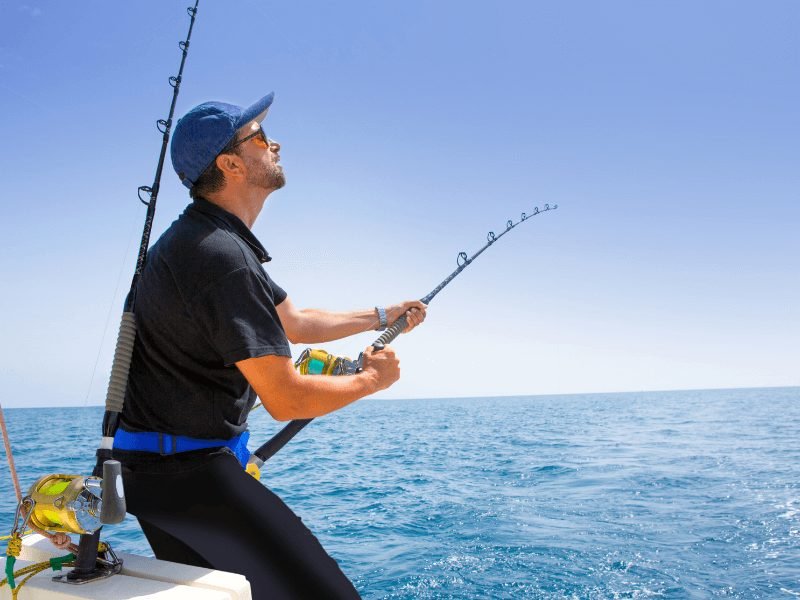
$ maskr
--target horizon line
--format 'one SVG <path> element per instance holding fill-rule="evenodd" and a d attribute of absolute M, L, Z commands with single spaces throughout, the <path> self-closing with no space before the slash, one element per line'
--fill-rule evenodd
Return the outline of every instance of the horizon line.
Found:
<path fill-rule="evenodd" d="M 622 394 L 689 392 L 745 390 L 755 390 L 800 389 L 800 384 L 796 385 L 761 386 L 743 387 L 682 388 L 670 389 L 638 390 L 631 390 L 596 392 L 541 393 L 537 394 L 508 394 L 489 396 L 446 396 L 399 398 L 370 398 L 374 401 L 383 401 L 387 402 L 425 400 L 461 400 L 495 398 L 539 398 L 559 396 L 576 396 Z M 11 405 L 4 407 L 0 403 L 0 408 L 15 409 L 78 408 L 104 408 L 104 404 L 68 405 L 53 405 L 19 406 Z"/>

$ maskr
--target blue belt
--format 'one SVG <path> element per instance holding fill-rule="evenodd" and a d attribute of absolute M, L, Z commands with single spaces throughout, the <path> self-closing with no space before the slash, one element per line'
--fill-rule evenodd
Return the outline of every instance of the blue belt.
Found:
<path fill-rule="evenodd" d="M 154 432 L 130 432 L 119 428 L 114 437 L 113 449 L 139 451 L 157 453 L 161 455 L 168 455 L 195 450 L 219 447 L 227 447 L 232 451 L 242 465 L 246 466 L 250 456 L 247 444 L 250 434 L 248 430 L 228 440 L 195 438 Z"/>

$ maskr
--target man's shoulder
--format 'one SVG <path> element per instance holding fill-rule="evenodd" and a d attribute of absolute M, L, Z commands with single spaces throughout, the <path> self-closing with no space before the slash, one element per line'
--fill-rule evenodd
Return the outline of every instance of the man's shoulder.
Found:
<path fill-rule="evenodd" d="M 207 284 L 238 270 L 257 266 L 257 262 L 248 256 L 246 245 L 230 230 L 210 217 L 191 211 L 187 211 L 171 224 L 152 249 L 153 259 L 158 261 L 168 268 L 176 278 L 202 284 Z"/>

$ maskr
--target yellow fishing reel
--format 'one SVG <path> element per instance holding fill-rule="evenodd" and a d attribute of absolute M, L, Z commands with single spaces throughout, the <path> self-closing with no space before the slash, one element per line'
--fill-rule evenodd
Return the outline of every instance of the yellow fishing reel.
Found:
<path fill-rule="evenodd" d="M 31 488 L 27 496 L 33 501 L 33 507 L 29 519 L 32 524 L 41 529 L 53 532 L 73 533 L 80 534 L 93 532 L 100 527 L 101 493 L 102 480 L 98 477 L 87 477 L 75 475 L 51 474 L 40 478 Z"/>
<path fill-rule="evenodd" d="M 354 361 L 348 357 L 341 357 L 332 355 L 323 349 L 315 349 L 307 348 L 300 355 L 294 364 L 295 368 L 303 375 L 330 375 L 334 376 L 355 374 L 360 368 L 360 360 Z"/>
<path fill-rule="evenodd" d="M 104 525 L 122 522 L 127 511 L 122 484 L 120 463 L 116 461 L 105 461 L 102 477 L 58 474 L 44 475 L 31 487 L 27 497 L 32 504 L 28 519 L 34 526 L 47 531 L 80 534 L 92 534 Z"/>

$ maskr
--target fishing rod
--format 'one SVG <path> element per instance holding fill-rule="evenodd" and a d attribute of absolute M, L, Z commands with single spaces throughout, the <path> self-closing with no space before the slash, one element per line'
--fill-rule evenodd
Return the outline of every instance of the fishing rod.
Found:
<path fill-rule="evenodd" d="M 177 44 L 182 53 L 178 74 L 169 77 L 168 83 L 174 89 L 167 118 L 158 120 L 156 126 L 162 134 L 162 144 L 153 183 L 149 186 L 144 185 L 139 187 L 137 193 L 140 201 L 147 206 L 146 216 L 135 269 L 122 317 L 111 372 L 106 400 L 106 411 L 103 421 L 103 431 L 104 441 L 110 450 L 113 437 L 119 425 L 119 416 L 122 411 L 136 334 L 135 311 L 136 288 L 145 265 L 162 173 L 166 155 L 175 108 L 182 80 L 193 28 L 200 0 L 196 0 L 194 7 L 188 7 L 187 12 L 191 18 L 186 39 Z"/>
<path fill-rule="evenodd" d="M 69 583 L 80 583 L 119 572 L 121 565 L 107 544 L 103 560 L 98 557 L 101 524 L 111 524 L 121 522 L 126 514 L 126 505 L 121 483 L 120 464 L 112 459 L 113 438 L 118 428 L 124 401 L 136 334 L 135 305 L 135 291 L 145 265 L 162 173 L 169 141 L 173 118 L 198 8 L 199 0 L 195 0 L 194 6 L 186 7 L 190 20 L 186 39 L 177 43 L 182 54 L 178 74 L 169 77 L 168 83 L 174 89 L 167 118 L 157 120 L 156 127 L 162 135 L 162 142 L 155 174 L 152 185 L 138 187 L 138 198 L 147 208 L 136 266 L 122 316 L 111 371 L 106 399 L 106 407 L 102 424 L 102 439 L 96 453 L 97 461 L 92 475 L 108 480 L 112 493 L 102 494 L 103 514 L 96 528 L 74 533 L 81 533 L 75 568 L 66 576 Z"/>
<path fill-rule="evenodd" d="M 546 203 L 541 211 L 537 206 L 532 214 L 522 213 L 519 221 L 508 220 L 504 231 L 499 234 L 488 232 L 486 244 L 470 257 L 463 251 L 457 255 L 457 269 L 452 273 L 427 295 L 420 299 L 427 306 L 435 296 L 487 249 L 514 228 L 532 217 L 558 208 L 557 203 L 552 206 Z M 351 375 L 359 372 L 363 365 L 363 352 L 355 362 L 341 357 L 333 357 L 321 351 L 306 349 L 295 364 L 302 373 L 309 373 L 308 362 L 317 360 L 321 365 L 314 372 L 334 375 Z M 314 419 L 298 419 L 292 421 L 268 441 L 256 450 L 251 457 L 249 464 L 254 465 L 256 471 Z M 371 344 L 375 351 L 379 351 L 396 338 L 408 325 L 407 319 L 404 315 L 399 318 Z"/>

